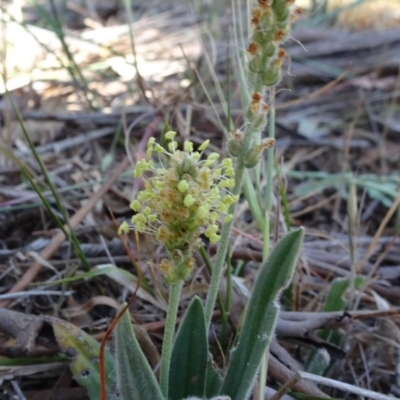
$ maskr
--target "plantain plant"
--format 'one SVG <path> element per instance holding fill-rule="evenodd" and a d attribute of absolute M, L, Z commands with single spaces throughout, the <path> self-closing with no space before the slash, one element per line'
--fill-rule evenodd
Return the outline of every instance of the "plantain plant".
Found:
<path fill-rule="evenodd" d="M 280 46 L 289 35 L 291 24 L 298 11 L 291 0 L 258 0 L 251 17 L 253 29 L 247 50 L 246 75 L 249 100 L 245 114 L 244 131 L 232 130 L 228 146 L 232 158 L 219 159 L 219 154 L 212 152 L 206 156 L 209 140 L 205 141 L 197 148 L 188 140 L 179 149 L 175 131 L 165 133 L 166 144 L 162 147 L 153 137 L 148 141 L 146 158 L 136 163 L 134 177 L 144 179 L 144 188 L 130 204 L 134 214 L 130 222 L 121 223 L 119 234 L 127 233 L 132 229 L 151 234 L 165 247 L 167 256 L 159 265 L 169 289 L 169 300 L 162 349 L 159 382 L 150 367 L 135 337 L 127 310 L 115 327 L 115 364 L 116 380 L 120 398 L 124 400 L 148 400 L 219 399 L 244 400 L 249 398 L 263 357 L 273 336 L 279 308 L 279 297 L 292 278 L 304 235 L 302 228 L 288 233 L 280 239 L 269 254 L 269 215 L 271 207 L 274 131 L 274 116 L 272 111 L 269 126 L 270 137 L 260 140 L 261 134 L 267 124 L 268 111 L 273 107 L 275 88 L 281 79 L 281 66 L 287 52 Z M 227 367 L 224 371 L 217 370 L 210 354 L 207 340 L 226 258 L 236 205 L 242 192 L 242 185 L 248 169 L 258 166 L 264 149 L 269 149 L 267 171 L 268 182 L 263 226 L 265 257 L 258 272 L 235 345 L 230 350 Z M 200 234 L 205 235 L 211 243 L 219 243 L 211 274 L 211 281 L 205 304 L 197 297 L 193 298 L 176 333 L 174 332 L 182 287 L 194 269 L 195 262 L 193 254 L 201 245 Z M 258 216 L 263 204 L 257 204 L 257 199 L 248 202 L 258 208 Z M 219 234 L 219 222 L 223 225 Z"/>

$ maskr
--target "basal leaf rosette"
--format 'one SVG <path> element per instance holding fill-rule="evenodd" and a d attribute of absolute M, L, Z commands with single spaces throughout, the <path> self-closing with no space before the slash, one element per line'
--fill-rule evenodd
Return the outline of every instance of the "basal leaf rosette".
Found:
<path fill-rule="evenodd" d="M 213 243 L 217 243 L 219 239 L 217 222 L 221 217 L 223 224 L 233 218 L 229 213 L 229 207 L 239 199 L 228 190 L 235 185 L 233 168 L 231 159 L 227 158 L 219 162 L 219 153 L 212 152 L 206 157 L 202 157 L 210 142 L 206 140 L 195 152 L 193 143 L 185 140 L 182 151 L 178 149 L 178 144 L 174 139 L 177 133 L 170 131 L 165 136 L 169 141 L 167 150 L 157 143 L 154 138 L 150 139 L 147 146 L 146 158 L 138 162 L 134 171 L 134 177 L 142 177 L 145 181 L 145 187 L 131 203 L 131 208 L 136 212 L 131 221 L 131 225 L 126 222 L 121 224 L 119 232 L 127 232 L 131 229 L 154 234 L 157 240 L 165 245 L 169 257 L 161 262 L 161 268 L 168 283 L 172 284 L 185 279 L 191 271 L 194 263 L 193 252 L 199 245 L 199 236 L 202 232 Z M 161 158 L 162 153 L 168 158 L 168 166 L 163 166 Z M 159 159 L 158 167 L 154 166 L 151 156 L 157 155 Z"/>

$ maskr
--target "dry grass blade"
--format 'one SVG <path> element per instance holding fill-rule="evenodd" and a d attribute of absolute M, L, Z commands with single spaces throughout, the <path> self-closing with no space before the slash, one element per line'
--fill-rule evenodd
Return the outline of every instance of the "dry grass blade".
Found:
<path fill-rule="evenodd" d="M 303 378 L 312 380 L 317 383 L 330 386 L 339 389 L 343 391 L 352 393 L 369 398 L 375 400 L 393 400 L 393 396 L 388 396 L 375 392 L 338 381 L 332 379 L 319 376 L 305 372 L 300 372 L 301 377 Z"/>

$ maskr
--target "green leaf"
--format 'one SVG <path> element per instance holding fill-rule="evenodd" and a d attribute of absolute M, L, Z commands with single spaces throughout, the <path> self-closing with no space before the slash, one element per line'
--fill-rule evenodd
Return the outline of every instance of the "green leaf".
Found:
<path fill-rule="evenodd" d="M 329 368 L 330 365 L 332 361 L 331 362 L 330 356 L 323 352 L 326 349 L 322 349 L 317 351 L 312 351 L 305 367 L 306 371 L 313 374 L 324 376 Z"/>
<path fill-rule="evenodd" d="M 147 360 L 144 355 L 134 334 L 128 311 L 125 311 L 117 325 L 115 331 L 115 355 L 116 363 L 117 383 L 121 396 L 121 400 L 164 400 L 161 391 L 154 374 Z"/>
<path fill-rule="evenodd" d="M 343 298 L 344 294 L 350 286 L 350 278 L 337 278 L 333 280 L 333 281 L 325 302 L 324 309 L 323 311 L 328 312 L 341 311 L 346 307 L 347 303 Z M 359 289 L 363 285 L 364 279 L 360 276 L 355 277 L 355 288 Z"/>
<path fill-rule="evenodd" d="M 91 400 L 98 400 L 100 397 L 100 387 L 99 358 L 100 344 L 88 334 L 77 327 L 65 321 L 54 319 L 52 323 L 53 328 L 56 339 L 61 348 L 69 354 L 73 353 L 73 357 L 70 364 L 70 368 L 75 380 L 83 387 L 87 389 L 88 395 Z M 106 347 L 105 354 L 105 362 L 107 399 L 112 400 L 118 400 L 119 398 L 115 375 L 115 362 L 110 352 Z"/>
<path fill-rule="evenodd" d="M 347 301 L 343 297 L 350 286 L 350 278 L 337 278 L 332 281 L 332 283 L 325 301 L 323 312 L 332 312 L 344 310 L 347 305 Z M 334 364 L 335 360 L 329 360 L 320 351 L 312 351 L 309 356 L 305 367 L 306 371 L 318 375 L 324 376 Z M 335 345 L 340 345 L 343 336 L 337 331 L 332 331 L 324 329 L 318 333 L 318 337 Z M 356 290 L 363 286 L 364 280 L 361 276 L 356 276 L 354 283 Z"/>
<path fill-rule="evenodd" d="M 302 228 L 286 235 L 277 243 L 267 260 L 264 261 L 260 269 L 249 300 L 242 330 L 236 348 L 232 351 L 228 368 L 220 394 L 228 395 L 234 400 L 245 400 L 250 392 L 260 364 L 261 359 L 273 335 L 279 308 L 278 300 L 281 293 L 289 284 L 293 274 L 304 235 L 304 229 Z"/>
<path fill-rule="evenodd" d="M 205 391 L 206 374 L 208 353 L 208 349 L 206 327 L 203 306 L 199 298 L 195 297 L 187 310 L 177 333 L 173 348 L 171 360 L 169 380 L 169 400 L 180 400 L 190 396 L 197 396 L 203 398 Z"/>
<path fill-rule="evenodd" d="M 326 299 L 324 307 L 324 311 L 328 312 L 339 311 L 344 309 L 347 303 L 343 298 L 343 296 L 350 284 L 350 280 L 347 278 L 336 278 L 332 283 Z"/>

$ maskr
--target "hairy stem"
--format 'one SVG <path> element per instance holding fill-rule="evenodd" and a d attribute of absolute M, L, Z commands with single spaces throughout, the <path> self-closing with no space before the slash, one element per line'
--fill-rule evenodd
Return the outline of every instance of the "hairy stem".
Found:
<path fill-rule="evenodd" d="M 221 236 L 212 273 L 210 285 L 207 296 L 205 308 L 205 313 L 207 331 L 210 326 L 215 302 L 217 298 L 219 286 L 222 276 L 224 263 L 229 244 L 230 236 L 234 218 L 232 220 L 224 224 L 221 231 Z M 251 146 L 255 131 L 253 124 L 254 121 L 248 121 L 248 127 L 245 132 L 242 147 L 238 155 L 235 170 L 235 186 L 232 191 L 233 195 L 239 195 L 241 191 L 244 174 L 246 168 L 244 164 L 243 159 L 246 153 Z M 231 205 L 228 213 L 234 215 L 236 208 L 236 203 Z"/>
<path fill-rule="evenodd" d="M 171 285 L 170 290 L 169 301 L 165 326 L 162 350 L 160 373 L 160 385 L 163 396 L 167 399 L 168 397 L 169 373 L 171 355 L 172 353 L 173 343 L 176 321 L 180 297 L 183 285 L 183 281 L 179 280 L 176 284 Z"/>
<path fill-rule="evenodd" d="M 214 267 L 212 273 L 210 285 L 207 296 L 205 311 L 206 326 L 208 331 L 210 326 L 215 302 L 218 294 L 219 286 L 223 271 L 223 267 L 227 250 L 229 245 L 231 229 L 233 224 L 233 219 L 222 226 L 221 236 L 216 256 Z M 235 171 L 235 186 L 233 194 L 239 194 L 240 192 L 241 186 L 245 168 L 243 164 L 239 162 Z M 236 203 L 229 208 L 229 214 L 234 214 L 236 207 Z"/>
<path fill-rule="evenodd" d="M 264 260 L 269 256 L 270 238 L 270 216 L 272 208 L 273 173 L 274 148 L 269 148 L 268 152 L 266 177 L 265 206 L 264 229 L 263 234 L 263 258 Z M 269 345 L 268 345 L 261 361 L 259 380 L 259 400 L 264 400 L 265 387 L 267 376 L 267 372 L 269 349 Z M 275 89 L 273 86 L 269 91 L 270 98 L 269 99 L 269 138 L 275 138 L 275 108 L 274 104 L 275 98 Z"/>

